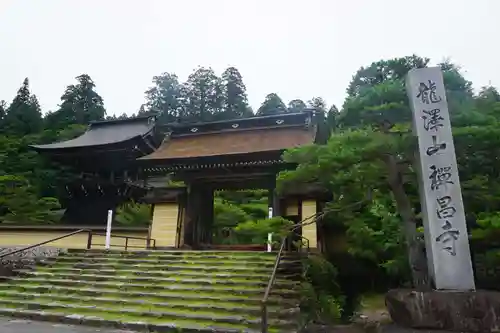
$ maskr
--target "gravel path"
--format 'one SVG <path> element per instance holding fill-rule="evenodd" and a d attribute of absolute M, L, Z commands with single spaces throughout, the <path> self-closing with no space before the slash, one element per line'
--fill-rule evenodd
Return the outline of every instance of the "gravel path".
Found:
<path fill-rule="evenodd" d="M 99 328 L 94 328 L 82 326 L 76 326 L 34 321 L 13 319 L 0 317 L 0 332 L 3 333 L 133 333 L 135 332 L 122 330 Z"/>

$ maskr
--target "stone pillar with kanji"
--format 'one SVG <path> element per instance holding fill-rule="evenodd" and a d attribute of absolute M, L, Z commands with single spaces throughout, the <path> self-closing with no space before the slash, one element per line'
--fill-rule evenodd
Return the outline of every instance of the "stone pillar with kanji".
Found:
<path fill-rule="evenodd" d="M 433 280 L 435 288 L 439 290 L 455 290 L 459 291 L 474 290 L 475 286 L 464 208 L 459 177 L 445 87 L 440 67 L 428 68 L 413 69 L 408 74 L 406 85 L 411 108 L 413 113 L 413 129 L 418 141 L 418 156 L 419 186 L 425 234 L 425 240 L 429 271 Z"/>

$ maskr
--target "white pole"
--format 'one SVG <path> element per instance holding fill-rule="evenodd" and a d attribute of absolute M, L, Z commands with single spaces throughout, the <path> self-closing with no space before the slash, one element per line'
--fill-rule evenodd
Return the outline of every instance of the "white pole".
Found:
<path fill-rule="evenodd" d="M 111 230 L 112 224 L 113 212 L 112 210 L 108 210 L 107 223 L 106 232 L 105 247 L 108 251 L 110 248 Z"/>
<path fill-rule="evenodd" d="M 271 252 L 272 250 L 272 233 L 268 233 L 267 252 Z"/>
<path fill-rule="evenodd" d="M 272 250 L 272 233 L 268 233 L 267 251 L 267 252 L 271 252 Z M 273 217 L 273 209 L 274 208 L 270 207 L 268 209 L 268 217 L 271 218 Z"/>

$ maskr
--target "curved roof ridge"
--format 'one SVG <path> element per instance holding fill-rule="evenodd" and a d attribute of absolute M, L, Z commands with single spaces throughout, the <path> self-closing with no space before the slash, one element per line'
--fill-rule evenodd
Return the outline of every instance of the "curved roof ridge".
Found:
<path fill-rule="evenodd" d="M 154 128 L 155 124 L 154 120 L 151 122 L 151 116 L 146 117 L 136 118 L 116 121 L 116 120 L 91 123 L 86 131 L 81 135 L 73 139 L 44 145 L 30 145 L 31 148 L 42 151 L 47 150 L 65 149 L 91 147 L 114 144 L 130 140 L 137 137 L 142 137 L 150 133 Z"/>

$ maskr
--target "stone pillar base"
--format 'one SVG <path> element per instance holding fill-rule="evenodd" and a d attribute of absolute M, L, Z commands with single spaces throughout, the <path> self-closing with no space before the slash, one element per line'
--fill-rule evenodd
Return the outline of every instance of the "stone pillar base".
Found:
<path fill-rule="evenodd" d="M 455 292 L 451 291 L 427 291 L 421 292 L 409 290 L 398 289 L 389 291 L 386 295 L 386 306 L 393 321 L 402 327 L 422 329 L 445 330 L 456 332 L 472 332 L 476 333 L 500 332 L 500 292 L 486 291 Z"/>

